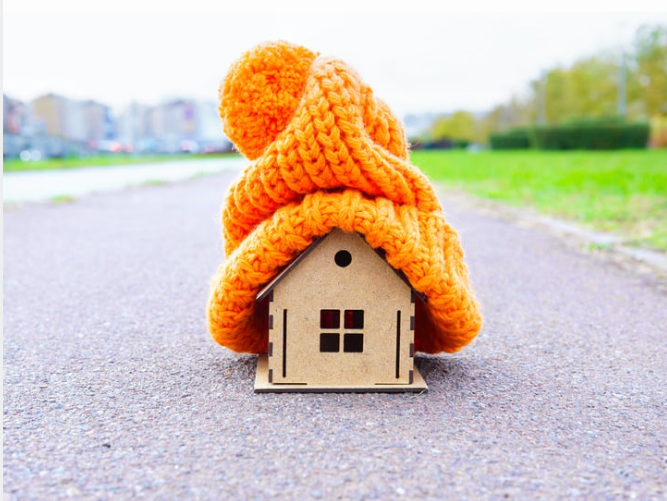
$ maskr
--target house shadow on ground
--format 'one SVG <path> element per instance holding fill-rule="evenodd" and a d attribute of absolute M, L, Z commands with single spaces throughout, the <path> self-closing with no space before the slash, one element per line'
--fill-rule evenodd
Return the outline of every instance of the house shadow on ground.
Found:
<path fill-rule="evenodd" d="M 507 367 L 503 367 L 502 360 L 495 358 L 487 358 L 453 355 L 434 355 L 418 354 L 415 358 L 415 365 L 429 386 L 429 391 L 435 393 L 466 393 L 485 387 L 489 383 L 488 379 L 493 378 L 496 383 L 508 376 Z M 220 383 L 226 386 L 231 386 L 240 391 L 253 392 L 256 372 L 257 355 L 237 354 L 231 352 L 220 358 L 216 358 L 214 365 Z"/>
<path fill-rule="evenodd" d="M 418 354 L 415 358 L 415 366 L 419 371 L 431 390 L 443 386 L 451 388 L 459 388 L 464 385 L 470 380 L 470 374 L 477 372 L 478 368 L 475 360 L 459 357 L 435 355 Z"/>

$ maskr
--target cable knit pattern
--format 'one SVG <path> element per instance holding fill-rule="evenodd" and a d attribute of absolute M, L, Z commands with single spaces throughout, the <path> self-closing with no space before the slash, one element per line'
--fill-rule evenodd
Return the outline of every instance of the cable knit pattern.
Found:
<path fill-rule="evenodd" d="M 362 234 L 371 247 L 384 249 L 388 264 L 404 273 L 415 290 L 426 295 L 426 304 L 416 303 L 415 349 L 424 352 L 458 351 L 475 337 L 481 326 L 481 318 L 470 285 L 457 234 L 445 220 L 433 187 L 422 173 L 408 162 L 408 147 L 401 124 L 351 68 L 341 61 L 317 56 L 303 48 L 282 42 L 262 44 L 250 51 L 234 64 L 222 85 L 220 112 L 226 132 L 241 152 L 254 161 L 228 191 L 222 217 L 227 259 L 213 277 L 208 312 L 209 329 L 217 342 L 236 351 L 259 353 L 268 350 L 267 314 L 254 303 L 258 291 L 321 236 L 336 228 Z"/>

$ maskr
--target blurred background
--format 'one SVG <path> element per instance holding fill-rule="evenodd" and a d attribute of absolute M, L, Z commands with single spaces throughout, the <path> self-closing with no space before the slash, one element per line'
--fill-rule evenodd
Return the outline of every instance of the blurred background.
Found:
<path fill-rule="evenodd" d="M 334 13 L 329 15 L 318 13 L 149 12 L 6 12 L 4 22 L 3 157 L 27 160 L 96 154 L 207 153 L 226 151 L 232 147 L 223 135 L 216 108 L 217 88 L 229 65 L 244 51 L 260 41 L 282 38 L 349 61 L 401 117 L 414 147 L 568 148 L 667 147 L 667 13 Z"/>
<path fill-rule="evenodd" d="M 84 4 L 73 0 L 58 3 L 58 10 L 46 2 L 9 0 L 5 5 L 3 24 L 3 171 L 10 174 L 67 168 L 163 162 L 167 159 L 198 160 L 233 155 L 217 112 L 217 89 L 231 63 L 257 43 L 280 38 L 347 61 L 404 122 L 413 151 L 411 160 L 434 179 L 476 195 L 520 205 L 624 234 L 628 243 L 667 250 L 667 12 L 368 12 L 323 12 L 291 5 L 278 12 L 241 12 L 201 8 L 204 2 L 193 1 L 188 12 L 153 1 Z M 18 177 L 3 176 L 5 201 L 59 196 L 55 175 L 41 180 L 52 191 L 18 195 Z M 210 169 L 244 165 L 240 159 L 225 159 Z M 37 189 L 36 176 L 21 180 L 24 192 Z M 165 169 L 145 174 L 142 181 L 166 177 Z M 72 178 L 61 186 L 72 186 Z"/>

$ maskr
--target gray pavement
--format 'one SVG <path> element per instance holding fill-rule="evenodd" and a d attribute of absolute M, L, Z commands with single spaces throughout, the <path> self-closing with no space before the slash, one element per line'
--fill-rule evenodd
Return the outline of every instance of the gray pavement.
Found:
<path fill-rule="evenodd" d="M 231 353 L 211 341 L 204 326 L 208 280 L 221 260 L 219 210 L 229 174 L 180 184 L 134 189 L 115 194 L 93 196 L 70 204 L 26 206 L 4 212 L 4 499 L 297 499 L 665 499 L 667 495 L 667 296 L 647 278 L 581 252 L 552 235 L 516 225 L 444 199 L 447 214 L 460 233 L 485 318 L 484 330 L 473 345 L 455 356 L 421 357 L 417 362 L 430 388 L 429 394 L 253 394 L 254 357 Z"/>

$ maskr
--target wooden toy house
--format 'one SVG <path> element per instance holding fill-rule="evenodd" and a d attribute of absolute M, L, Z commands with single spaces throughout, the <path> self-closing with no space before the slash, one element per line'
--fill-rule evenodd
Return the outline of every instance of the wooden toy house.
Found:
<path fill-rule="evenodd" d="M 367 244 L 361 235 L 336 229 L 313 244 L 257 295 L 257 302 L 268 301 L 269 351 L 258 359 L 255 392 L 318 391 L 423 391 L 428 388 L 414 366 L 414 336 L 415 294 L 406 279 Z"/>

